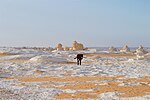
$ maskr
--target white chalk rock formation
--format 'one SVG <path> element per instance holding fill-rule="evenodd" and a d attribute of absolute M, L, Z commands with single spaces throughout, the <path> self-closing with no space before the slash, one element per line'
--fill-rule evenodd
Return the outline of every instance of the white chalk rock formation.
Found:
<path fill-rule="evenodd" d="M 141 44 L 137 50 L 136 48 L 136 55 L 141 56 L 142 56 L 147 53 L 149 53 L 145 50 L 144 49 L 144 48 Z"/>
<path fill-rule="evenodd" d="M 129 52 L 130 52 L 130 50 L 128 46 L 126 45 L 119 51 L 122 52 L 126 52 L 124 53 Z"/>
<path fill-rule="evenodd" d="M 112 47 L 109 48 L 109 52 L 116 52 L 118 50 L 112 46 Z"/>
<path fill-rule="evenodd" d="M 63 50 L 62 44 L 60 42 L 56 47 L 57 50 L 59 51 Z"/>
<path fill-rule="evenodd" d="M 76 41 L 73 42 L 72 50 L 83 50 L 84 48 L 83 44 L 79 43 Z"/>

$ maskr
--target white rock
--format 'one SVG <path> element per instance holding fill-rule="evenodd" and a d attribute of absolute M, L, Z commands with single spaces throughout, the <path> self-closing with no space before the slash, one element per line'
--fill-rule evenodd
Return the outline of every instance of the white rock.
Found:
<path fill-rule="evenodd" d="M 124 52 L 125 53 L 130 52 L 130 47 L 129 49 L 128 45 L 125 45 L 120 51 L 120 52 Z"/>
<path fill-rule="evenodd" d="M 116 52 L 118 50 L 112 46 L 112 47 L 109 48 L 109 52 Z"/>

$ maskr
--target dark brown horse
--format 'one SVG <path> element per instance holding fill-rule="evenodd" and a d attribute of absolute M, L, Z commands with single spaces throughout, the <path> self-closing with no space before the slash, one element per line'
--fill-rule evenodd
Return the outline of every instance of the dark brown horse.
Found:
<path fill-rule="evenodd" d="M 76 54 L 78 55 L 74 58 L 77 59 L 77 65 L 81 65 L 81 61 L 83 58 L 83 54 Z"/>

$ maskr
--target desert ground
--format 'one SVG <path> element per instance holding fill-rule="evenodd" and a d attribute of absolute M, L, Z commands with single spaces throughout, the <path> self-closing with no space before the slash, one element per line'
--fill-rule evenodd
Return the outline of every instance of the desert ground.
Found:
<path fill-rule="evenodd" d="M 23 49 L 9 48 L 0 48 L 0 96 L 0 100 L 64 100 L 62 99 L 69 100 L 75 100 L 73 99 L 84 100 L 86 99 L 91 100 L 150 100 L 150 54 L 148 53 L 141 59 L 137 59 L 136 54 L 132 53 L 110 53 L 106 51 L 105 52 L 101 51 L 90 50 L 72 51 L 44 51 L 33 49 L 27 49 L 21 48 Z M 82 65 L 76 65 L 76 59 L 74 59 L 78 53 L 84 54 L 84 58 L 82 61 Z"/>

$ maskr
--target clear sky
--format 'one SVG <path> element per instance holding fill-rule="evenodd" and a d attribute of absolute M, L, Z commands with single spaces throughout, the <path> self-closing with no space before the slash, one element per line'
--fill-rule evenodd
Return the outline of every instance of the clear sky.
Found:
<path fill-rule="evenodd" d="M 126 44 L 130 46 L 137 46 L 142 45 L 150 47 L 150 0 L 0 0 L 0 46 L 48 46 L 55 47 L 56 43 L 61 43 L 65 46 L 71 46 L 72 42 L 76 40 L 81 43 L 85 44 L 85 46 L 99 47 L 104 46 L 122 46 Z"/>

